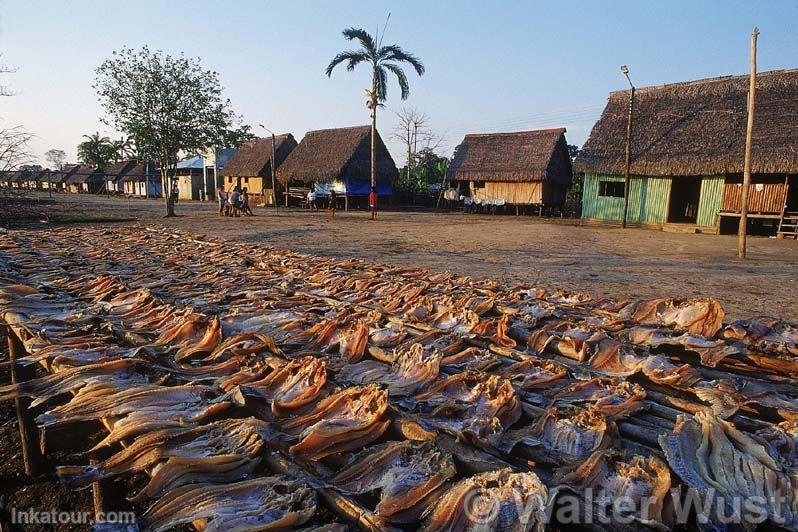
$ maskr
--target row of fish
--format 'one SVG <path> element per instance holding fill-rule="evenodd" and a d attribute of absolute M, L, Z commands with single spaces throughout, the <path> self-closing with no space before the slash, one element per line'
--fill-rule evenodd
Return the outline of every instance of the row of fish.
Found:
<path fill-rule="evenodd" d="M 116 394 L 141 387 L 129 397 L 152 397 L 170 411 L 168 387 L 178 389 L 172 395 L 213 388 L 201 401 L 214 414 L 190 419 L 193 424 L 246 409 L 270 423 L 256 431 L 274 447 L 287 440 L 286 452 L 301 465 L 321 461 L 334 471 L 326 482 L 351 496 L 381 491 L 375 513 L 397 524 L 424 522 L 431 529 L 462 529 L 469 519 L 470 492 L 491 493 L 486 529 L 506 529 L 505 518 L 529 530 L 543 525 L 542 509 L 565 486 L 581 494 L 600 485 L 614 494 L 639 500 L 653 493 L 653 506 L 635 522 L 655 527 L 668 526 L 663 512 L 671 485 L 670 467 L 686 488 L 724 487 L 724 495 L 794 493 L 789 466 L 796 393 L 791 381 L 797 329 L 781 321 L 763 319 L 742 321 L 724 327 L 722 307 L 712 300 L 596 301 L 579 294 L 547 293 L 543 291 L 352 261 L 337 261 L 254 246 L 241 247 L 241 262 L 231 264 L 229 251 L 214 241 L 124 228 L 125 236 L 97 231 L 92 248 L 69 246 L 69 234 L 20 246 L 7 288 L 20 280 L 48 291 L 47 297 L 35 296 L 36 289 L 12 288 L 5 297 L 4 318 L 29 331 L 27 363 L 43 362 L 64 375 L 64 389 L 46 382 L 0 391 L 0 395 L 27 394 L 42 402 L 70 390 L 86 404 L 114 405 Z M 720 474 L 728 469 L 704 465 L 726 458 L 732 464 L 752 455 L 777 475 L 736 473 L 734 482 Z M 40 420 L 43 426 L 89 417 L 92 407 L 51 409 Z M 105 469 L 63 470 L 64 478 L 77 483 L 106 475 Z M 245 465 L 223 462 L 197 474 L 218 474 L 218 483 L 233 480 L 223 475 Z M 123 441 L 137 432 L 123 423 L 130 411 L 114 426 L 108 443 Z M 687 453 L 694 424 L 714 446 Z M 144 424 L 146 437 L 176 418 L 169 414 L 146 426 L 146 414 L 128 426 Z M 72 298 L 47 308 L 46 298 L 68 293 Z M 746 445 L 727 435 L 729 427 L 750 438 Z M 159 384 L 133 382 L 145 373 Z M 535 504 L 511 505 L 510 500 L 530 501 L 534 492 Z M 204 408 L 188 398 L 185 408 Z M 155 445 L 168 450 L 167 435 Z M 26 292 L 27 304 L 19 304 L 19 292 Z M 225 286 L 247 286 L 230 294 Z"/>

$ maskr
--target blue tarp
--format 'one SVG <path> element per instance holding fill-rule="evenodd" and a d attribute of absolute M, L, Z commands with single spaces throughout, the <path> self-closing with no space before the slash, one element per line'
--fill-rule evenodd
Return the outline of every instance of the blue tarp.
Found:
<path fill-rule="evenodd" d="M 344 181 L 336 181 L 332 183 L 323 183 L 315 185 L 315 190 L 318 195 L 327 196 L 331 190 L 335 190 L 338 195 L 348 194 L 350 196 L 368 196 L 371 191 L 371 187 L 370 180 L 364 179 L 347 179 Z M 377 192 L 379 196 L 390 196 L 394 193 L 392 183 L 388 182 L 377 183 Z"/>

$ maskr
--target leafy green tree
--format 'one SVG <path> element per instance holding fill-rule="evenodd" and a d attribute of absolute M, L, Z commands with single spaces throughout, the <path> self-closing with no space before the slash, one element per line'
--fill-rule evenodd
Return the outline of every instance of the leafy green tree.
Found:
<path fill-rule="evenodd" d="M 371 90 L 366 91 L 368 98 L 367 107 L 371 112 L 372 125 L 371 132 L 371 185 L 376 187 L 376 123 L 377 107 L 387 99 L 388 72 L 394 73 L 401 90 L 401 99 L 406 100 L 409 95 L 409 86 L 407 77 L 400 64 L 405 63 L 410 64 L 420 77 L 425 72 L 425 68 L 420 59 L 395 44 L 382 46 L 379 36 L 373 37 L 363 29 L 349 28 L 343 31 L 343 35 L 348 41 L 357 40 L 360 45 L 360 49 L 341 52 L 336 55 L 326 68 L 326 73 L 329 78 L 337 65 L 346 62 L 347 71 L 353 71 L 358 64 L 365 62 L 371 71 L 372 81 Z"/>
<path fill-rule="evenodd" d="M 174 198 L 169 192 L 173 182 L 180 153 L 192 154 L 201 152 L 208 147 L 223 145 L 226 134 L 238 119 L 230 108 L 230 102 L 222 97 L 222 89 L 216 72 L 204 69 L 198 59 L 187 58 L 182 55 L 175 57 L 160 51 L 152 51 L 146 46 L 139 50 L 125 48 L 114 53 L 97 68 L 94 88 L 107 115 L 107 122 L 130 137 L 134 142 L 140 158 L 153 160 L 159 165 L 165 198 L 166 216 L 174 216 Z"/>
<path fill-rule="evenodd" d="M 135 145 L 131 137 L 122 137 L 118 140 L 111 141 L 112 147 L 112 157 L 114 161 L 118 162 L 123 160 L 136 159 L 136 152 Z"/>
<path fill-rule="evenodd" d="M 109 137 L 101 136 L 98 131 L 96 134 L 82 136 L 85 140 L 78 145 L 77 150 L 78 161 L 82 164 L 101 169 L 105 169 L 114 158 L 114 146 Z"/>
<path fill-rule="evenodd" d="M 234 129 L 229 129 L 223 132 L 223 139 L 219 147 L 232 148 L 238 148 L 247 141 L 255 139 L 256 135 L 251 132 L 251 127 L 248 125 L 242 125 Z"/>

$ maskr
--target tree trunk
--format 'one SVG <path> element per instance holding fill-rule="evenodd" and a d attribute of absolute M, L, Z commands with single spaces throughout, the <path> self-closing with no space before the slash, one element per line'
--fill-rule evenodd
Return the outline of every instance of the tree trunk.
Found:
<path fill-rule="evenodd" d="M 372 112 L 371 139 L 371 184 L 372 188 L 376 187 L 376 125 L 377 103 L 376 95 L 372 103 L 373 107 Z"/>
<path fill-rule="evenodd" d="M 175 213 L 174 206 L 173 197 L 171 193 L 171 188 L 169 180 L 168 162 L 165 169 L 163 164 L 161 168 L 162 178 L 162 185 L 165 202 L 166 210 L 166 217 L 175 217 Z"/>

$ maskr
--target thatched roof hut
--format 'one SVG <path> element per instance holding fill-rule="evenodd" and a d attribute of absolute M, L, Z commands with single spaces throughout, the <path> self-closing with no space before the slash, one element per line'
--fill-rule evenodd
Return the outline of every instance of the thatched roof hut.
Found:
<path fill-rule="evenodd" d="M 572 175 L 571 162 L 565 137 L 565 128 L 505 133 L 468 134 L 456 149 L 453 159 L 447 170 L 447 178 L 451 181 L 469 182 L 470 195 L 476 199 L 501 200 L 518 205 L 528 204 L 545 205 L 562 203 Z"/>
<path fill-rule="evenodd" d="M 221 172 L 222 177 L 267 177 L 271 176 L 272 154 L 272 140 L 270 136 L 263 138 L 258 138 L 245 142 L 229 160 Z M 291 133 L 274 136 L 275 169 L 279 168 L 286 158 L 298 144 Z"/>
<path fill-rule="evenodd" d="M 741 207 L 740 184 L 743 172 L 749 79 L 748 75 L 721 77 L 636 89 L 632 140 L 629 220 L 634 224 L 661 226 L 672 223 L 696 225 L 698 230 L 723 231 L 722 217 L 738 218 Z M 798 172 L 798 70 L 782 70 L 757 74 L 756 113 L 752 138 L 752 186 L 748 209 L 762 220 L 773 219 L 777 222 L 762 222 L 773 235 L 786 203 L 788 209 L 798 209 L 797 195 L 790 192 Z M 583 198 L 583 218 L 619 221 L 622 215 L 625 144 L 630 90 L 611 92 L 604 111 L 577 157 L 575 170 L 585 174 Z M 730 227 L 738 222 L 730 219 Z"/>
<path fill-rule="evenodd" d="M 280 167 L 278 177 L 281 183 L 286 184 L 291 182 L 340 184 L 348 195 L 367 195 L 370 190 L 371 163 L 370 154 L 370 140 L 371 126 L 352 127 L 309 131 Z M 377 131 L 376 140 L 376 175 L 379 195 L 391 195 L 393 182 L 398 176 L 398 171 L 386 146 Z"/>
<path fill-rule="evenodd" d="M 632 140 L 631 174 L 657 176 L 685 176 L 741 173 L 743 169 L 749 78 L 745 76 L 727 76 L 637 89 Z M 752 173 L 798 173 L 798 70 L 782 70 L 757 74 L 756 115 L 752 140 Z M 630 90 L 611 92 L 606 107 L 576 160 L 576 171 L 620 175 L 624 173 L 625 143 Z"/>

